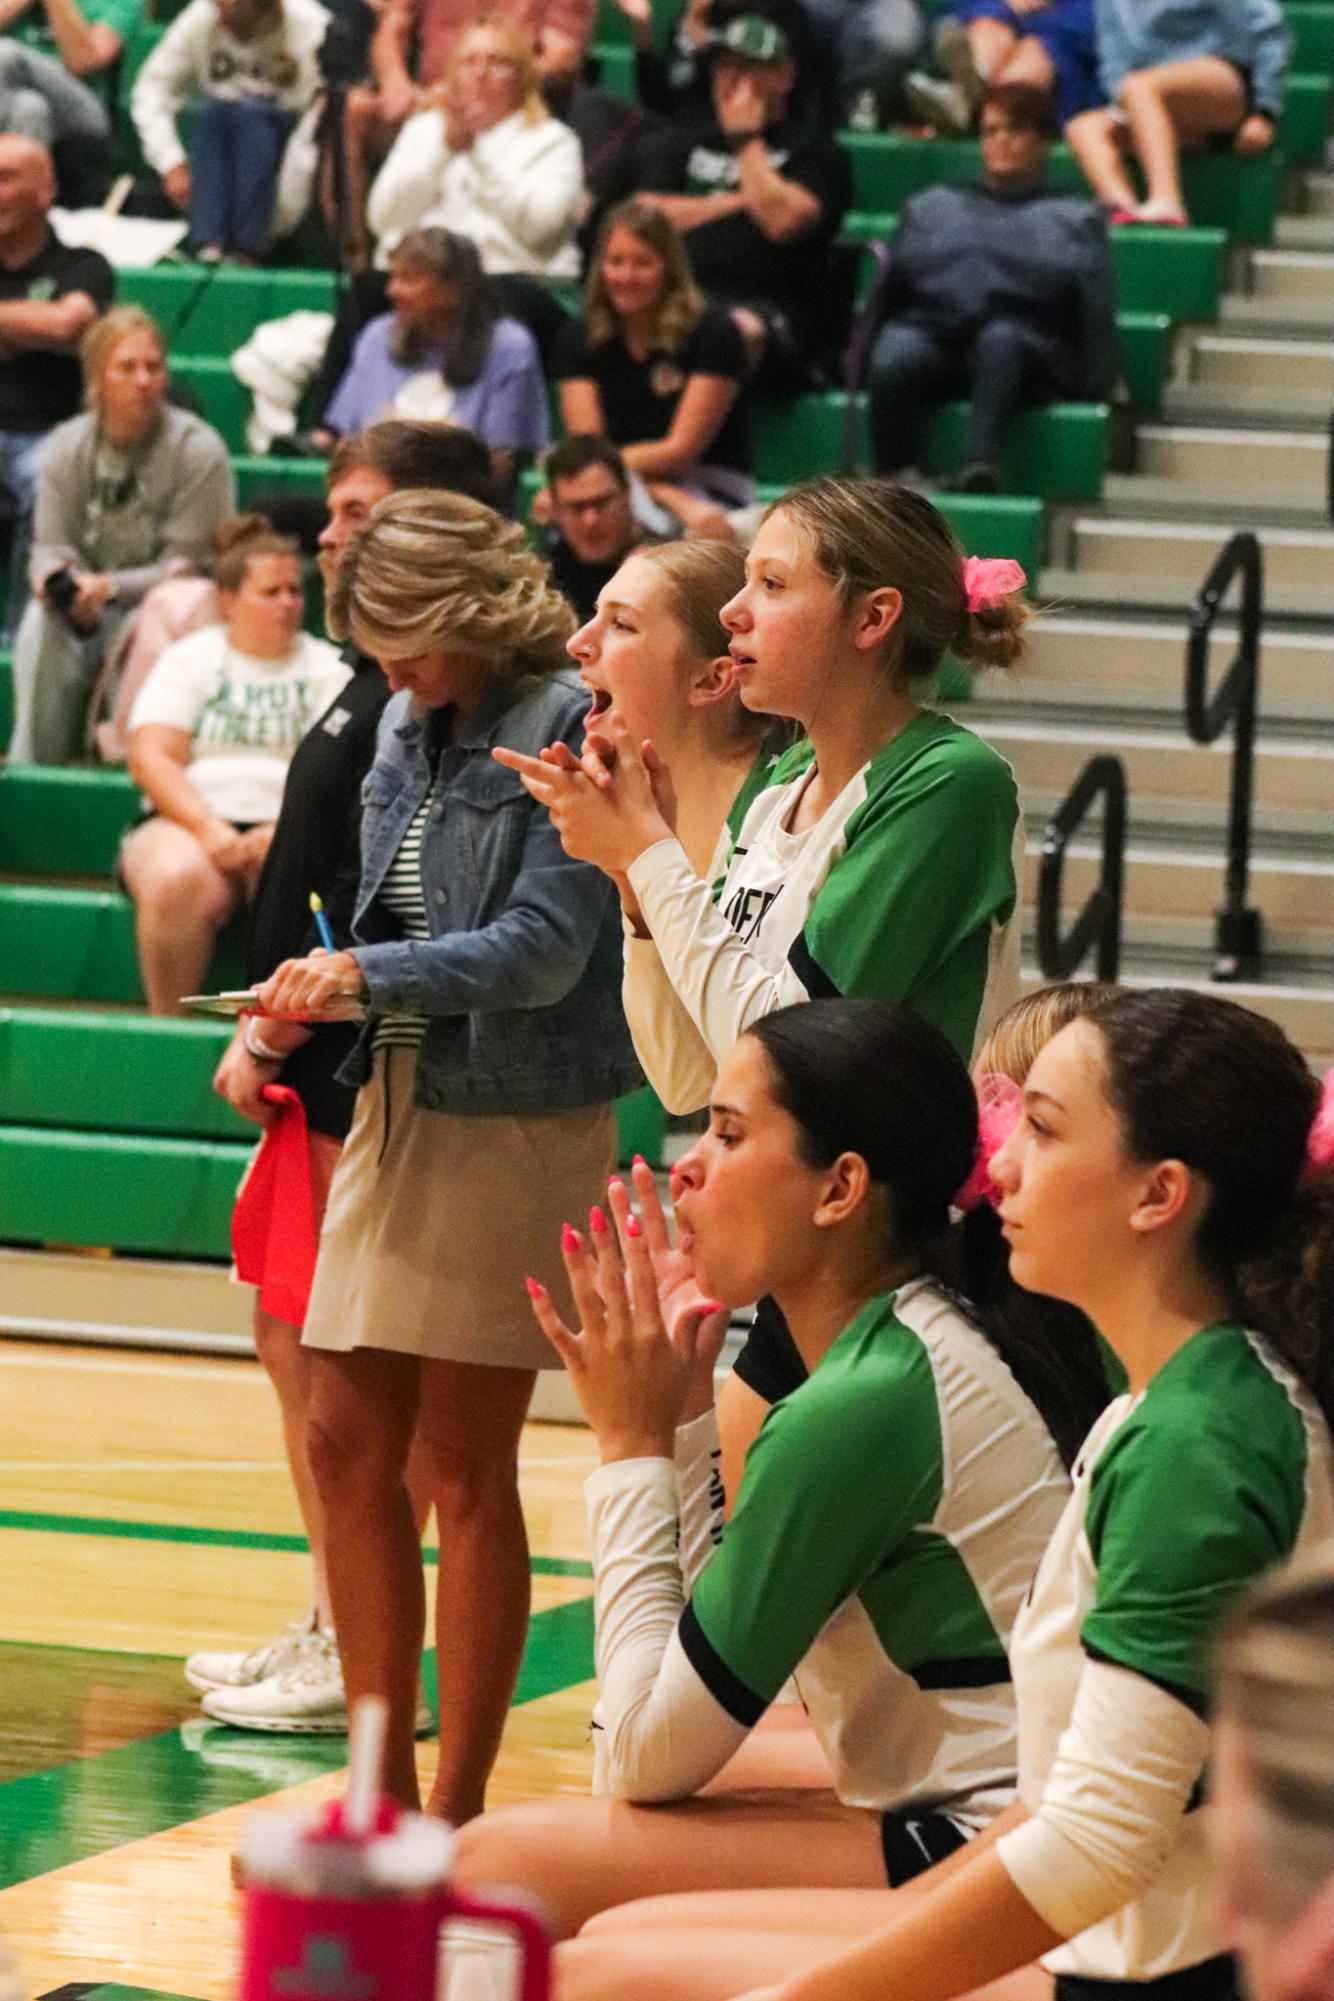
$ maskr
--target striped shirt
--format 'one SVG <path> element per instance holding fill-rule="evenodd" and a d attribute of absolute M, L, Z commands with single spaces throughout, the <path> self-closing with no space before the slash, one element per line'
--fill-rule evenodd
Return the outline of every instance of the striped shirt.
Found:
<path fill-rule="evenodd" d="M 421 872 L 421 850 L 423 833 L 436 788 L 432 785 L 405 830 L 403 838 L 378 893 L 378 900 L 398 922 L 402 939 L 426 942 L 430 937 Z M 372 1044 L 373 1051 L 396 1046 L 419 1047 L 428 1026 L 428 1017 L 413 1013 L 398 1013 L 382 1017 L 377 1025 Z"/>

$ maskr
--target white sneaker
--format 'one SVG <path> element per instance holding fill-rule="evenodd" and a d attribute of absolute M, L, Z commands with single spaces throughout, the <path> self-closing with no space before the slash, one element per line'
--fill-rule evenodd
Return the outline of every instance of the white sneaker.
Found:
<path fill-rule="evenodd" d="M 188 1657 L 184 1666 L 185 1678 L 198 1691 L 250 1686 L 282 1672 L 294 1662 L 317 1629 L 317 1612 L 313 1608 L 270 1640 L 251 1650 L 230 1653 L 200 1651 Z"/>
<path fill-rule="evenodd" d="M 333 1634 L 319 1629 L 307 1632 L 295 1653 L 276 1671 L 259 1680 L 236 1686 L 215 1687 L 203 1696 L 203 1714 L 214 1721 L 261 1732 L 338 1735 L 347 1731 L 348 1715 L 341 1667 Z"/>

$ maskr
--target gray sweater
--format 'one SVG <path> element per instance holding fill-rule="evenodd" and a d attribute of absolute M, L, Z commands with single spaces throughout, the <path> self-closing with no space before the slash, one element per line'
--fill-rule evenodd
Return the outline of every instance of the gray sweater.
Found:
<path fill-rule="evenodd" d="M 206 570 L 211 562 L 214 536 L 221 522 L 235 510 L 235 483 L 223 439 L 197 415 L 169 406 L 145 445 L 132 452 L 117 451 L 103 439 L 96 414 L 87 412 L 56 427 L 43 446 L 39 461 L 30 574 L 35 592 L 52 572 L 64 566 L 115 576 L 114 602 L 118 608 L 132 605 L 172 570 Z"/>

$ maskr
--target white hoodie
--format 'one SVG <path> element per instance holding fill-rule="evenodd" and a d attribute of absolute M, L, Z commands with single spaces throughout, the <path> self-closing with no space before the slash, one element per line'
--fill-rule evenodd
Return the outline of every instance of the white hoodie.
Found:
<path fill-rule="evenodd" d="M 581 144 L 569 127 L 550 117 L 533 124 L 517 111 L 477 136 L 470 148 L 453 152 L 446 143 L 444 115 L 431 108 L 415 114 L 405 123 L 372 187 L 367 212 L 382 263 L 405 233 L 421 227 L 443 227 L 471 238 L 486 272 L 577 277 L 579 261 L 574 235 L 585 198 Z"/>
<path fill-rule="evenodd" d="M 330 18 L 318 0 L 282 0 L 273 27 L 250 41 L 241 41 L 223 28 L 213 0 L 190 0 L 140 71 L 131 96 L 131 112 L 147 162 L 162 176 L 187 160 L 177 127 L 178 116 L 193 99 L 203 96 L 233 100 L 249 97 L 264 98 L 299 114 L 305 111 L 321 86 L 317 55 Z"/>

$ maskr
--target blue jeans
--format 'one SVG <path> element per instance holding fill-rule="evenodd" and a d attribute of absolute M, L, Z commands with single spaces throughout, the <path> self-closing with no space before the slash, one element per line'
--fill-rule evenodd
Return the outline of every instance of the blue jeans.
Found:
<path fill-rule="evenodd" d="M 1020 407 L 1046 402 L 1070 391 L 1074 370 L 1073 356 L 1061 340 L 1028 323 L 1000 318 L 987 322 L 972 339 L 954 340 L 915 324 L 891 320 L 881 329 L 872 351 L 870 370 L 870 407 L 874 466 L 879 474 L 894 474 L 916 463 L 920 423 L 931 406 L 954 395 L 969 394 L 971 401 L 965 463 L 997 462 L 1008 422 Z"/>
<path fill-rule="evenodd" d="M 191 238 L 194 243 L 259 258 L 268 247 L 282 157 L 296 121 L 295 114 L 262 99 L 228 100 L 206 97 L 195 107 L 190 141 L 191 199 Z"/>
<path fill-rule="evenodd" d="M 5 644 L 10 645 L 28 595 L 27 567 L 31 542 L 32 513 L 37 473 L 37 456 L 46 434 L 0 432 L 0 501 L 12 515 L 14 524 L 10 558 L 8 596 L 2 637 Z"/>
<path fill-rule="evenodd" d="M 873 90 L 884 115 L 903 109 L 898 102 L 901 83 L 922 49 L 925 38 L 924 16 L 917 0 L 806 0 L 806 7 L 820 39 L 832 50 L 836 69 L 840 110 L 844 116 L 862 91 Z"/>

